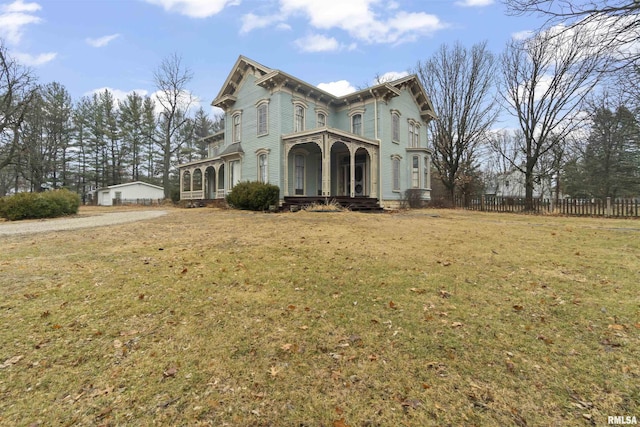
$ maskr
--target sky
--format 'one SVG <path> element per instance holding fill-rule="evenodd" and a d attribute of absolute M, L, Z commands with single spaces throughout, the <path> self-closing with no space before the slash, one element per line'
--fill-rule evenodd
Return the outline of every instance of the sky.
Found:
<path fill-rule="evenodd" d="M 467 47 L 486 40 L 490 49 L 498 55 L 510 38 L 538 28 L 540 24 L 535 17 L 509 17 L 501 0 L 37 0 L 0 0 L 0 38 L 11 55 L 21 63 L 32 68 L 40 83 L 58 82 L 65 86 L 75 101 L 107 87 L 120 99 L 133 90 L 145 96 L 155 93 L 153 74 L 163 60 L 174 54 L 181 58 L 182 65 L 194 74 L 188 86 L 206 112 L 217 113 L 210 106 L 239 56 L 243 55 L 272 69 L 278 69 L 339 96 L 371 85 L 377 76 L 400 77 L 414 70 L 418 62 L 427 60 L 441 45 L 459 43 Z"/>

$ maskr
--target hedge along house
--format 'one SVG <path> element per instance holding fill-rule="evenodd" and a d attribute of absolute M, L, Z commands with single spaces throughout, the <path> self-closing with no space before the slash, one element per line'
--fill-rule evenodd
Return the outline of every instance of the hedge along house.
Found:
<path fill-rule="evenodd" d="M 427 143 L 427 124 L 435 115 L 432 105 L 417 77 L 413 75 L 338 97 L 281 71 L 268 68 L 240 55 L 212 105 L 224 110 L 225 130 L 207 137 L 209 158 L 179 165 L 181 200 L 202 200 L 223 198 L 240 181 L 260 181 L 278 185 L 282 203 L 292 204 L 317 200 L 337 199 L 342 203 L 369 199 L 383 207 L 396 207 L 403 200 L 407 189 L 415 189 L 423 200 L 430 200 L 430 182 L 431 152 Z"/>

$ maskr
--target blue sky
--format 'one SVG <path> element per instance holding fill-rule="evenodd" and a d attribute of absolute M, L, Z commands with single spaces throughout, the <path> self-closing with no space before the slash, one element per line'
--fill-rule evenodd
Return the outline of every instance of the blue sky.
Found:
<path fill-rule="evenodd" d="M 440 45 L 460 42 L 467 47 L 486 39 L 494 53 L 500 53 L 509 37 L 524 31 L 533 30 L 541 24 L 532 17 L 507 16 L 501 0 L 162 0 L 0 0 L 0 36 L 11 54 L 21 62 L 32 67 L 41 83 L 61 82 L 76 100 L 99 89 L 108 88 L 118 96 L 134 90 L 142 94 L 154 93 L 153 72 L 164 58 L 176 52 L 194 75 L 189 88 L 207 110 L 239 55 L 244 55 L 266 66 L 284 71 L 328 91 L 341 93 L 369 85 L 378 74 L 407 72 L 430 56 Z"/>

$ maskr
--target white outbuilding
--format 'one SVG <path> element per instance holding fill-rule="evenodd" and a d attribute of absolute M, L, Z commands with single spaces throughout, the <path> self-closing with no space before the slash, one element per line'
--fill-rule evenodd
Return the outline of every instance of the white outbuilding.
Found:
<path fill-rule="evenodd" d="M 139 181 L 110 186 L 96 190 L 97 204 L 103 206 L 108 206 L 124 204 L 142 204 L 147 205 L 160 203 L 164 198 L 164 189 L 159 186 Z"/>

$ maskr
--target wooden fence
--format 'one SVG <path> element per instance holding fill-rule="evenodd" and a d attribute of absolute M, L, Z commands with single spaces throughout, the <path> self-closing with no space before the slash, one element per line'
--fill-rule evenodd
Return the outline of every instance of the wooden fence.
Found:
<path fill-rule="evenodd" d="M 561 199 L 557 201 L 552 199 L 533 199 L 531 209 L 526 209 L 525 198 L 500 197 L 482 196 L 483 197 L 465 198 L 461 197 L 455 199 L 455 207 L 464 209 L 491 212 L 537 213 L 544 214 L 555 214 L 571 216 L 586 216 L 628 218 L 640 218 L 640 201 L 636 199 Z"/>

